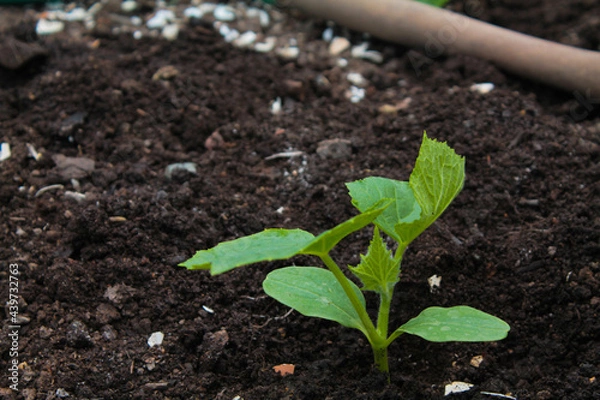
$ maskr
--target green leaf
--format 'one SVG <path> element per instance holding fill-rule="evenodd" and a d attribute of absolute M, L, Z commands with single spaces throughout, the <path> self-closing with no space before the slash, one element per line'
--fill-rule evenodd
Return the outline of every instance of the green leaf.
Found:
<path fill-rule="evenodd" d="M 310 233 L 299 229 L 269 229 L 252 235 L 221 243 L 211 249 L 199 251 L 191 258 L 179 265 L 192 270 L 209 269 L 212 276 L 220 274 L 241 266 L 260 262 L 287 259 L 299 254 L 325 255 L 341 240 L 349 234 L 366 226 L 382 213 L 389 204 L 389 200 L 381 200 L 373 208 L 346 221 L 316 237 Z"/>
<path fill-rule="evenodd" d="M 448 3 L 449 0 L 417 0 L 417 1 L 434 6 L 439 7 L 441 7 Z"/>
<path fill-rule="evenodd" d="M 381 199 L 364 212 L 344 222 L 329 230 L 324 232 L 317 237 L 306 247 L 299 253 L 319 256 L 328 254 L 331 249 L 345 237 L 354 232 L 361 229 L 370 223 L 386 210 L 391 203 L 391 199 Z"/>
<path fill-rule="evenodd" d="M 332 272 L 325 269 L 314 267 L 287 267 L 275 270 L 268 274 L 263 283 L 263 288 L 266 293 L 278 301 L 296 310 L 305 316 L 321 318 L 338 322 L 344 326 L 358 329 L 368 334 L 352 304 Z M 359 288 L 352 282 L 348 280 L 364 308 L 366 306 L 365 299 Z"/>
<path fill-rule="evenodd" d="M 418 157 L 409 179 L 409 185 L 413 192 L 415 200 L 419 204 L 421 211 L 420 219 L 413 221 L 401 221 L 395 228 L 396 233 L 403 243 L 408 244 L 424 231 L 428 227 L 441 215 L 462 189 L 465 177 L 465 161 L 464 157 L 457 155 L 454 150 L 445 143 L 430 139 L 424 134 Z"/>
<path fill-rule="evenodd" d="M 199 251 L 191 258 L 179 265 L 192 270 L 203 269 L 210 269 L 211 275 L 217 275 L 238 267 L 259 262 L 286 259 L 298 254 L 302 249 L 312 242 L 315 238 L 311 233 L 298 229 L 268 229 L 263 232 L 221 243 L 211 249 Z"/>
<path fill-rule="evenodd" d="M 463 342 L 494 341 L 504 339 L 511 327 L 503 320 L 479 310 L 466 306 L 457 306 L 448 308 L 436 307 L 427 308 L 416 317 L 410 320 L 399 328 L 393 336 L 398 332 L 407 333 L 419 336 L 429 341 L 438 342 L 458 341 Z"/>
<path fill-rule="evenodd" d="M 395 284 L 399 281 L 400 263 L 394 260 L 392 253 L 388 250 L 380 235 L 377 226 L 374 231 L 374 235 L 369 247 L 366 255 L 361 255 L 361 262 L 355 267 L 349 266 L 349 269 L 360 279 L 363 284 L 363 290 L 368 290 L 376 292 L 389 297 Z"/>
<path fill-rule="evenodd" d="M 401 181 L 380 177 L 370 177 L 352 182 L 346 184 L 354 206 L 362 212 L 364 212 L 383 199 L 391 199 L 393 203 L 373 222 L 385 233 L 399 242 L 401 239 L 395 229 L 396 225 L 401 222 L 411 222 L 418 219 L 421 213 L 421 209 L 414 196 L 408 182 Z"/>

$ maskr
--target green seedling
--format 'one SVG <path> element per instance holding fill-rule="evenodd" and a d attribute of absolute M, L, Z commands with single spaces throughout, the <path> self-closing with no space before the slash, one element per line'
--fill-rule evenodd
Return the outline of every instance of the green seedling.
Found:
<path fill-rule="evenodd" d="M 311 255 L 320 258 L 327 269 L 310 266 L 292 266 L 275 270 L 269 273 L 263 283 L 263 289 L 268 295 L 306 316 L 324 318 L 361 331 L 365 335 L 373 350 L 375 363 L 379 370 L 389 375 L 388 346 L 405 332 L 433 342 L 461 341 L 465 342 L 494 341 L 505 338 L 510 328 L 508 324 L 496 317 L 468 306 L 443 307 L 429 307 L 392 332 L 388 331 L 390 308 L 395 286 L 399 280 L 402 260 L 408 245 L 438 218 L 462 189 L 464 181 L 464 158 L 458 155 L 446 144 L 428 138 L 425 133 L 415 166 L 408 181 L 398 181 L 381 177 L 371 177 L 346 184 L 353 204 L 359 210 L 360 214 L 317 236 L 300 229 L 267 229 L 260 233 L 221 243 L 209 250 L 198 251 L 194 256 L 180 265 L 192 270 L 210 270 L 211 275 L 217 275 L 248 264 L 287 259 L 297 255 Z M 361 283 L 360 288 L 346 276 L 330 255 L 331 251 L 344 237 L 372 223 L 375 225 L 373 238 L 365 255 L 361 255 L 361 263 L 348 268 Z M 379 295 L 379 308 L 375 324 L 368 314 L 363 291 L 373 291 Z M 381 236 L 381 231 L 396 242 L 395 250 L 389 250 Z"/>

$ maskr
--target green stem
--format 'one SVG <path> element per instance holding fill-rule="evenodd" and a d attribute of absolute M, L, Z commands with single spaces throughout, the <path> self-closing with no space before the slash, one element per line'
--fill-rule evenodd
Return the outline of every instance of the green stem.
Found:
<path fill-rule="evenodd" d="M 377 331 L 380 336 L 387 339 L 388 332 L 389 320 L 389 316 L 393 291 L 393 288 L 391 293 L 380 293 L 380 303 L 377 321 Z"/>
<path fill-rule="evenodd" d="M 386 335 L 381 335 L 379 329 L 376 329 L 372 321 L 369 317 L 365 308 L 350 285 L 349 280 L 345 276 L 340 268 L 328 254 L 319 256 L 327 267 L 333 274 L 342 287 L 344 291 L 357 313 L 365 329 L 365 334 L 372 348 L 374 356 L 374 362 L 378 369 L 388 375 L 389 381 L 389 367 L 387 350 Z M 385 320 L 389 314 L 389 301 L 386 316 Z"/>

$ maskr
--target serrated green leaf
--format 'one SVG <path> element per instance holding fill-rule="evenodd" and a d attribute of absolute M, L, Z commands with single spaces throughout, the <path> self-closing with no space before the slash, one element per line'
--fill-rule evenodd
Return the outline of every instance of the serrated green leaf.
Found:
<path fill-rule="evenodd" d="M 332 272 L 325 269 L 314 267 L 288 267 L 271 271 L 263 282 L 263 289 L 270 296 L 306 316 L 317 317 L 338 322 L 344 326 L 358 329 L 366 334 L 366 330 L 352 304 Z M 365 307 L 365 299 L 359 288 L 353 282 L 349 281 L 361 304 Z"/>
<path fill-rule="evenodd" d="M 369 247 L 366 255 L 361 255 L 361 262 L 355 267 L 349 266 L 349 269 L 360 279 L 363 284 L 363 290 L 370 290 L 389 297 L 394 286 L 399 281 L 400 266 L 399 262 L 395 261 L 392 254 L 387 248 L 381 237 L 377 226 L 374 231 L 374 235 Z"/>
<path fill-rule="evenodd" d="M 414 196 L 412 190 L 407 182 L 380 177 L 369 177 L 364 179 L 351 182 L 346 184 L 354 206 L 362 212 L 367 210 L 382 199 L 391 199 L 392 203 L 374 222 L 380 229 L 397 241 L 401 240 L 395 229 L 396 225 L 400 222 L 411 222 L 418 219 L 421 213 L 421 209 Z"/>
<path fill-rule="evenodd" d="M 191 258 L 178 265 L 192 270 L 209 269 L 212 276 L 220 274 L 241 266 L 259 262 L 286 259 L 298 254 L 302 249 L 312 242 L 315 238 L 311 233 L 298 229 L 269 229 L 252 235 L 221 243 L 211 249 L 199 251 Z"/>
<path fill-rule="evenodd" d="M 345 237 L 354 232 L 361 229 L 370 223 L 384 212 L 391 203 L 390 199 L 381 199 L 366 211 L 344 222 L 329 230 L 324 232 L 317 237 L 305 248 L 301 250 L 300 254 L 309 254 L 318 256 L 328 254 L 331 249 Z"/>
<path fill-rule="evenodd" d="M 416 335 L 433 342 L 443 342 L 454 341 L 467 342 L 494 341 L 503 339 L 507 336 L 510 326 L 502 320 L 496 317 L 479 310 L 466 306 L 458 306 L 449 308 L 437 307 L 431 307 L 424 310 L 416 317 L 410 320 L 395 331 Z"/>
<path fill-rule="evenodd" d="M 394 230 L 403 243 L 408 244 L 424 231 L 428 227 L 441 215 L 462 189 L 465 177 L 465 161 L 464 157 L 457 155 L 454 150 L 445 143 L 430 139 L 424 134 L 418 157 L 409 179 L 409 185 L 421 210 L 420 219 L 413 221 L 401 221 L 395 226 Z"/>

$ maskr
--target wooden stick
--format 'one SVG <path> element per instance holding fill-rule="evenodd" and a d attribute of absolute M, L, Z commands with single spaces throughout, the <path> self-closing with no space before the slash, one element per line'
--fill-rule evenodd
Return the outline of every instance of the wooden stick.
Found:
<path fill-rule="evenodd" d="M 299 8 L 317 17 L 333 21 L 349 28 L 370 34 L 381 39 L 411 47 L 423 48 L 428 57 L 434 58 L 444 53 L 448 54 L 457 53 L 488 60 L 508 71 L 570 92 L 579 99 L 586 99 L 593 104 L 600 102 L 600 53 L 551 42 L 489 24 L 442 8 L 438 8 L 414 1 L 400 0 L 288 0 L 283 4 Z"/>

